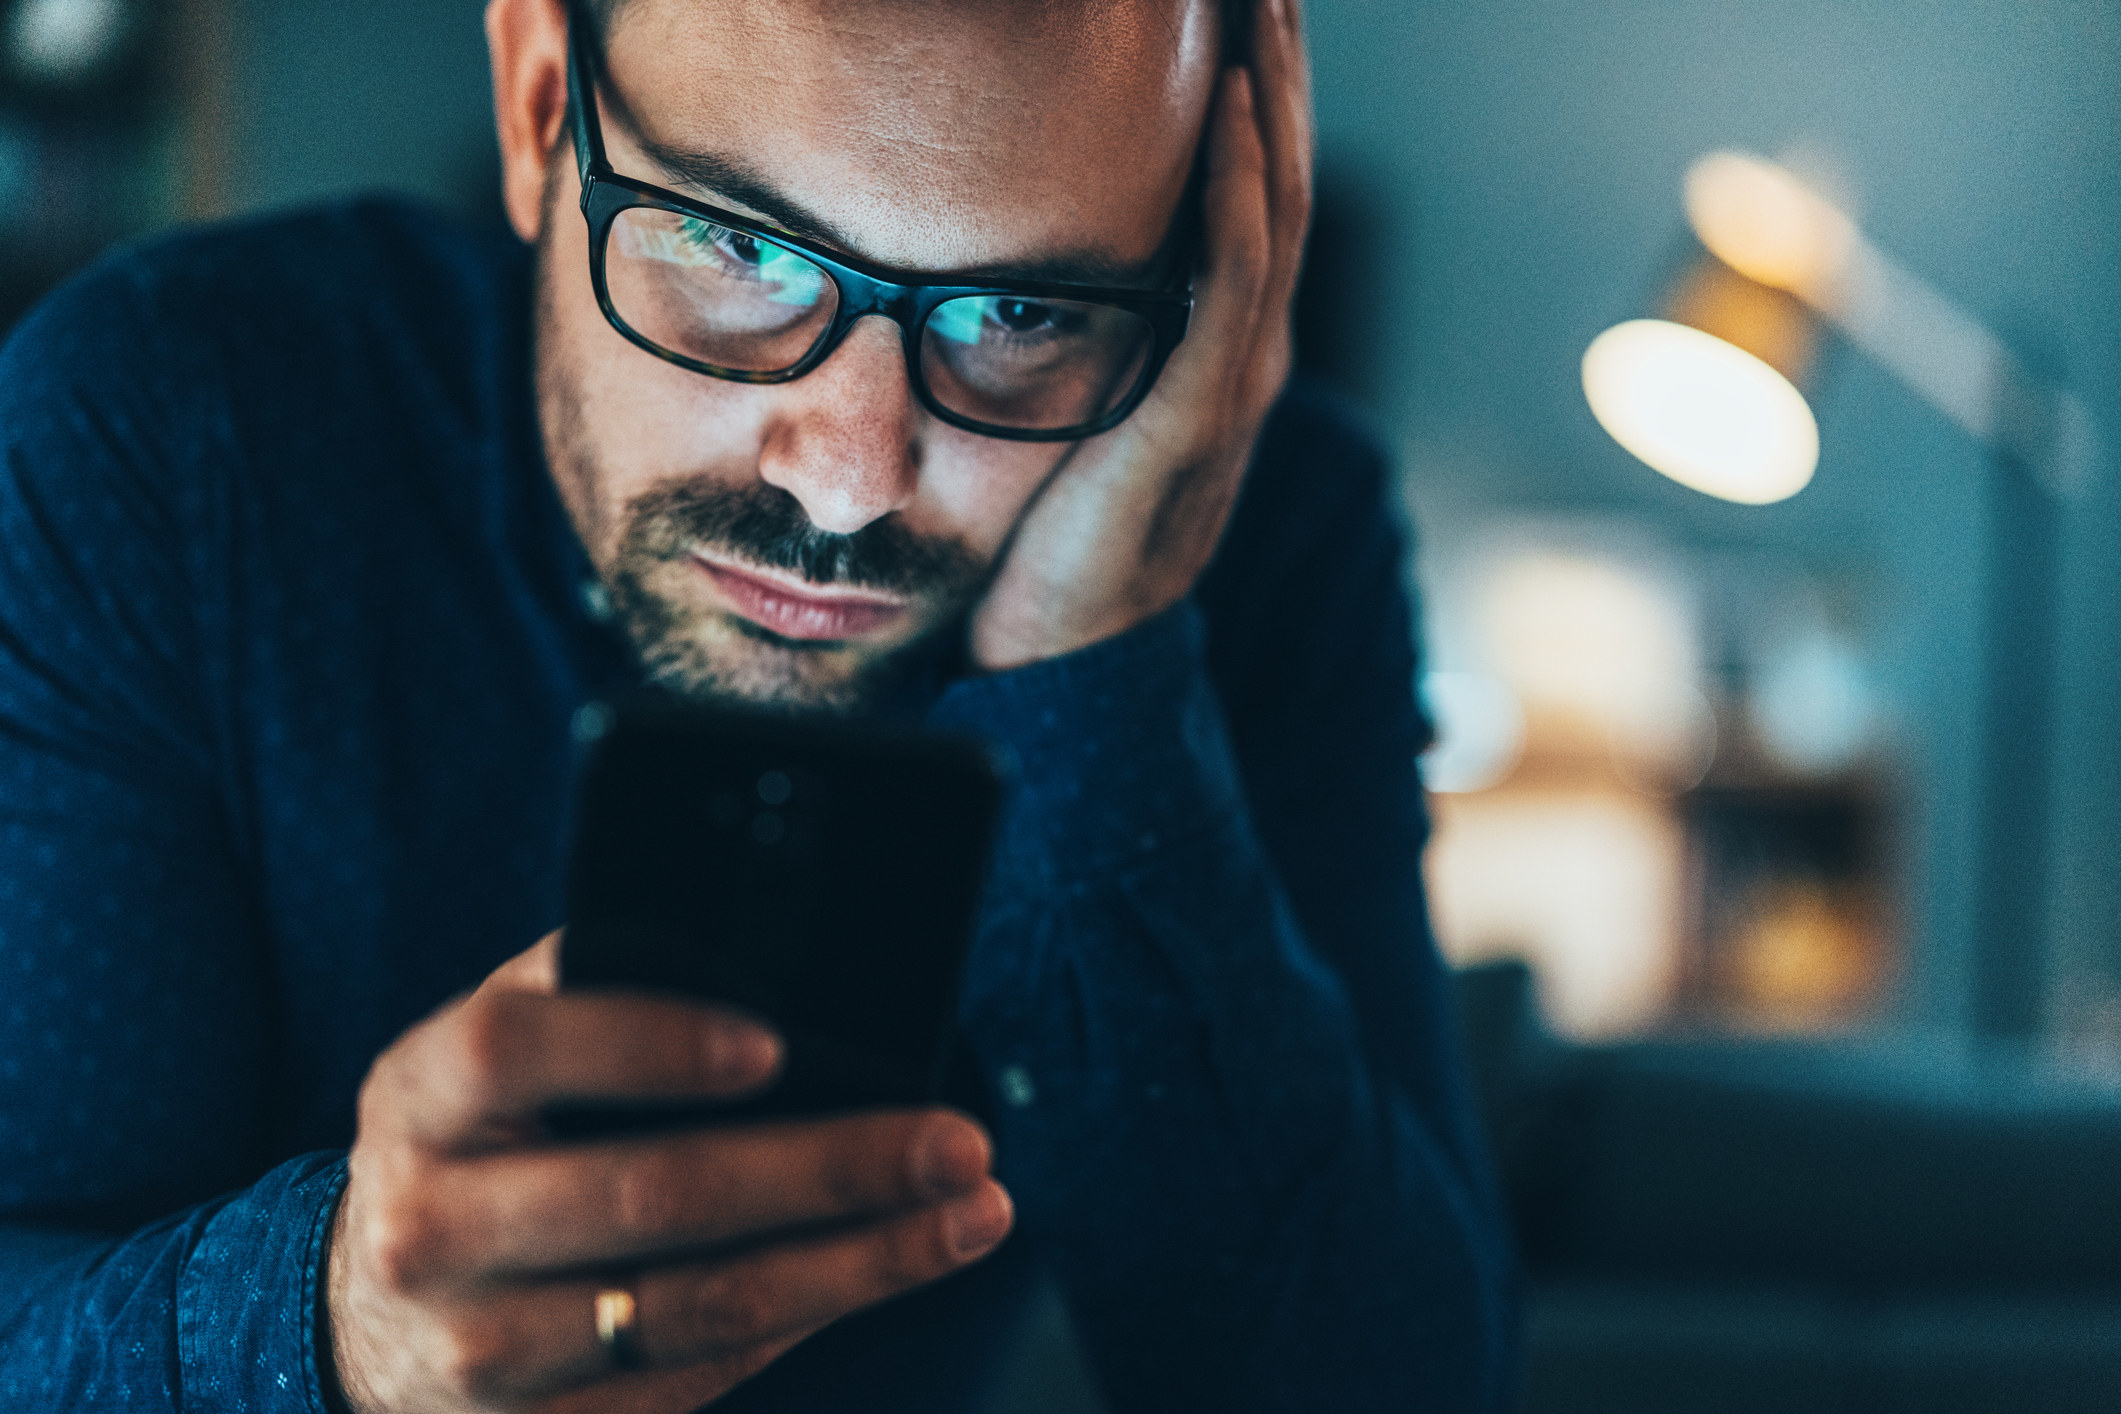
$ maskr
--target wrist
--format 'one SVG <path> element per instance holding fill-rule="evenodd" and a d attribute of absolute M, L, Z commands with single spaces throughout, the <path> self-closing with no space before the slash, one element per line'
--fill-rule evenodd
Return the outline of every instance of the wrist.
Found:
<path fill-rule="evenodd" d="M 1126 634 L 1176 606 L 1184 597 L 1191 581 L 1090 608 L 1069 609 L 1063 602 L 1057 612 L 1041 612 L 1023 596 L 1013 603 L 984 605 L 971 621 L 969 659 L 981 673 L 1003 673 L 1077 653 Z M 1048 598 L 1060 601 L 1063 591 L 1057 591 Z"/>
<path fill-rule="evenodd" d="M 322 1254 L 316 1317 L 315 1350 L 319 1389 L 327 1414 L 381 1414 L 359 1379 L 359 1361 L 349 1349 L 350 1274 L 345 1237 L 348 1204 L 344 1190 L 333 1214 Z"/>
<path fill-rule="evenodd" d="M 1099 877 L 1219 825 L 1240 809 L 1241 798 L 1205 656 L 1205 627 L 1192 601 L 1185 599 L 1121 634 L 1069 654 L 956 682 L 938 700 L 928 720 L 937 730 L 987 741 L 1015 763 L 1014 783 L 997 849 L 997 868 L 1022 879 L 1061 884 Z"/>

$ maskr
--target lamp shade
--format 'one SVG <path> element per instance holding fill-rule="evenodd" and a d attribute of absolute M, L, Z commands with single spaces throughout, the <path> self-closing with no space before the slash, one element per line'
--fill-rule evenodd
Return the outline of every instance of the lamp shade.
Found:
<path fill-rule="evenodd" d="M 1623 322 L 1594 339 L 1583 358 L 1583 388 L 1595 418 L 1616 441 L 1651 468 L 1699 492 L 1743 504 L 1765 504 L 1793 496 L 1813 479 L 1819 451 L 1817 423 L 1801 391 L 1818 346 L 1819 324 L 1811 309 L 1781 282 L 1758 277 L 1782 272 L 1762 254 L 1794 249 L 1793 228 L 1810 238 L 1813 228 L 1787 219 L 1777 203 L 1751 199 L 1751 189 L 1734 180 L 1712 181 L 1721 171 L 1712 157 L 1689 180 L 1708 195 L 1693 203 L 1714 215 L 1714 245 L 1694 245 L 1681 273 L 1659 302 L 1659 318 Z M 1718 256 L 1728 249 L 1749 255 L 1742 270 Z M 1735 186 L 1748 201 L 1727 200 L 1721 186 Z M 1828 255 L 1808 255 L 1807 269 L 1826 263 Z M 1823 236 L 1805 249 L 1828 246 Z"/>
<path fill-rule="evenodd" d="M 1668 320 L 1643 319 L 1617 325 L 1594 340 L 1583 357 L 1584 390 L 1595 417 L 1620 445 L 1653 469 L 1699 492 L 1743 504 L 1767 504 L 1793 495 L 1811 481 L 1818 459 L 1818 431 L 1808 404 L 1792 382 L 1767 361 L 1696 327 Z"/>
<path fill-rule="evenodd" d="M 1838 286 L 1854 245 L 1854 225 L 1777 165 L 1735 153 L 1711 153 L 1686 173 L 1686 213 L 1699 238 L 1652 320 L 1632 320 L 1600 334 L 1584 352 L 1584 395 L 1601 427 L 1653 470 L 1711 496 L 1758 506 L 1802 492 L 1820 463 L 1820 430 L 1803 393 L 1821 328 L 1812 306 Z"/>

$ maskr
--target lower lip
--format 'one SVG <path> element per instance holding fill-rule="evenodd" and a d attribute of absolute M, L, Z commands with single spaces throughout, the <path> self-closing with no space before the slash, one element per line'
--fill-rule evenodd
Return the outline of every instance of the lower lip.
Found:
<path fill-rule="evenodd" d="M 901 603 L 855 597 L 816 597 L 794 593 L 769 580 L 749 575 L 695 557 L 693 561 L 743 617 L 775 634 L 788 639 L 823 641 L 849 639 L 872 633 L 894 622 L 907 611 Z"/>

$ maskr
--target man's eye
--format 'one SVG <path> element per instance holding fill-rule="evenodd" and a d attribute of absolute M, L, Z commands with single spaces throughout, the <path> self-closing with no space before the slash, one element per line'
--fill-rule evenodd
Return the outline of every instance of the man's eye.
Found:
<path fill-rule="evenodd" d="M 826 276 L 818 266 L 798 254 L 746 233 L 691 217 L 636 219 L 630 211 L 614 232 L 620 250 L 628 256 L 700 272 L 695 280 L 705 280 L 726 296 L 737 291 L 783 304 L 808 308 L 826 294 Z"/>
<path fill-rule="evenodd" d="M 690 221 L 688 235 L 697 246 L 714 249 L 727 262 L 752 270 L 761 269 L 783 253 L 744 233 L 697 221 Z"/>
<path fill-rule="evenodd" d="M 695 263 L 717 262 L 756 269 L 763 265 L 773 252 L 755 239 L 743 233 L 691 218 L 684 218 L 681 227 L 681 241 L 696 258 Z"/>
<path fill-rule="evenodd" d="M 1007 297 L 983 297 L 951 300 L 938 308 L 930 320 L 930 331 L 959 344 L 974 344 L 1000 337 L 1016 337 L 1061 332 L 1065 322 L 1060 311 L 1053 305 Z"/>
<path fill-rule="evenodd" d="M 994 301 L 988 317 L 994 323 L 1008 332 L 1018 334 L 1030 332 L 1046 327 L 1054 322 L 1054 311 L 1051 306 L 1019 300 L 999 299 Z"/>
<path fill-rule="evenodd" d="M 633 253 L 672 264 L 716 267 L 746 275 L 755 275 L 770 279 L 789 279 L 815 267 L 791 253 L 751 235 L 687 216 L 660 231 L 650 226 L 628 227 L 628 244 Z"/>

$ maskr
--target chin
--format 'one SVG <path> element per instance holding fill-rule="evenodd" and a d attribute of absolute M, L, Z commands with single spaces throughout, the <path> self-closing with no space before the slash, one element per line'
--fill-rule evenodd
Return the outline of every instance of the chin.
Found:
<path fill-rule="evenodd" d="M 678 694 L 703 703 L 808 714 L 861 715 L 883 702 L 925 666 L 934 668 L 946 654 L 952 624 L 963 624 L 957 606 L 923 603 L 889 635 L 845 640 L 796 640 L 769 631 L 702 593 L 702 577 L 682 558 L 668 558 L 643 564 L 621 561 L 607 577 L 615 610 L 650 680 Z"/>
<path fill-rule="evenodd" d="M 707 702 L 793 711 L 851 713 L 859 711 L 868 697 L 858 659 L 842 645 L 807 647 L 760 637 L 733 623 L 705 620 L 686 625 L 643 649 L 644 664 L 654 682 L 688 697 Z"/>
<path fill-rule="evenodd" d="M 891 651 L 866 652 L 843 642 L 809 644 L 783 639 L 733 616 L 710 614 L 665 617 L 652 635 L 637 637 L 646 671 L 654 682 L 685 697 L 708 704 L 801 713 L 856 716 L 875 706 L 899 681 L 918 644 Z"/>

